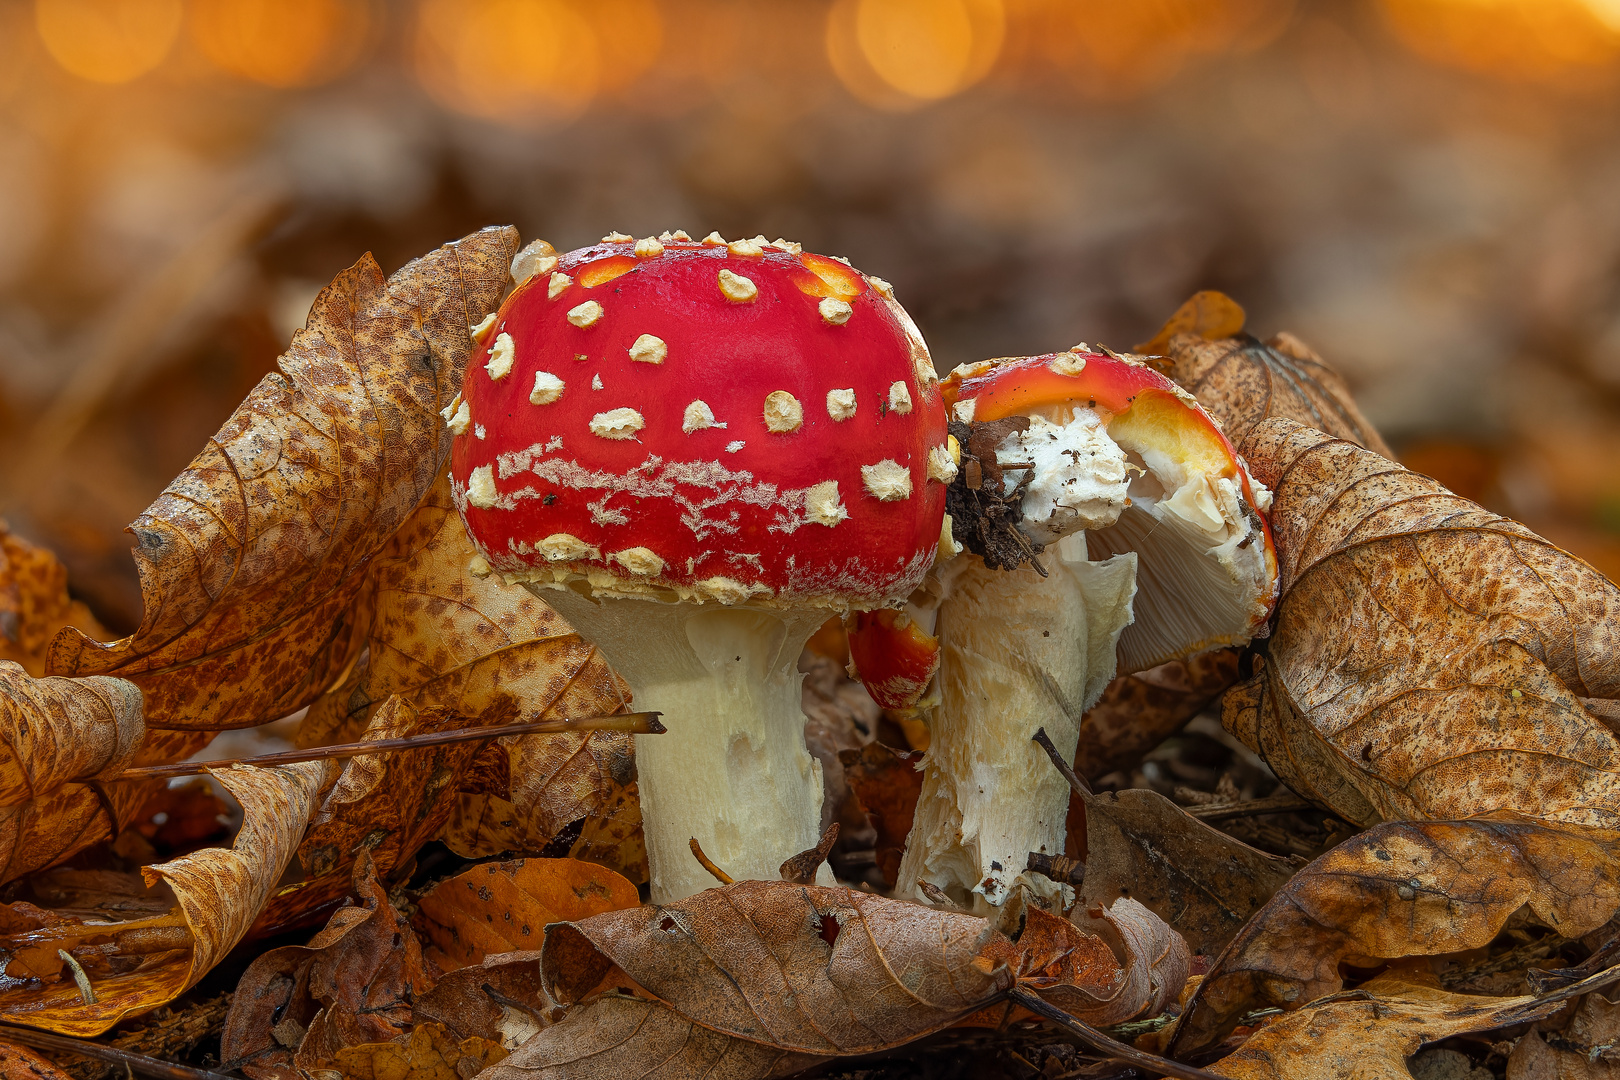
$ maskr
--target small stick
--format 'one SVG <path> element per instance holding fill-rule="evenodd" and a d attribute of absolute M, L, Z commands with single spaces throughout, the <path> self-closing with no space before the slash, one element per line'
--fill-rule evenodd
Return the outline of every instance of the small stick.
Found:
<path fill-rule="evenodd" d="M 1053 855 L 1029 851 L 1026 868 L 1028 871 L 1040 874 L 1051 880 L 1073 886 L 1079 886 L 1083 881 L 1086 868 L 1084 862 L 1071 859 L 1063 855 Z"/>
<path fill-rule="evenodd" d="M 710 860 L 703 851 L 697 837 L 691 837 L 689 843 L 690 849 L 699 863 L 724 886 L 733 883 L 734 879 Z"/>
<path fill-rule="evenodd" d="M 269 767 L 318 760 L 343 759 L 372 754 L 418 749 L 465 741 L 526 734 L 602 731 L 620 731 L 640 735 L 663 734 L 667 729 L 659 722 L 660 712 L 651 711 L 615 715 L 485 726 L 389 739 L 383 739 L 267 754 L 248 758 L 185 762 L 128 769 L 111 779 L 118 781 L 141 781 L 203 774 L 212 770 L 239 765 Z"/>
<path fill-rule="evenodd" d="M 1056 748 L 1042 726 L 1032 737 L 1033 741 L 1037 742 L 1047 754 L 1054 765 L 1063 776 L 1073 791 L 1084 800 L 1090 800 L 1094 794 L 1087 783 L 1077 775 Z"/>
<path fill-rule="evenodd" d="M 1265 814 L 1283 813 L 1314 808 L 1312 803 L 1290 792 L 1242 802 L 1209 804 L 1182 807 L 1189 815 L 1205 821 Z"/>
<path fill-rule="evenodd" d="M 0 1041 L 6 1041 L 37 1049 L 69 1053 L 123 1067 L 132 1073 L 164 1080 L 236 1080 L 224 1073 L 195 1069 L 167 1062 L 146 1055 L 76 1038 L 26 1028 L 0 1024 Z"/>
<path fill-rule="evenodd" d="M 78 960 L 65 950 L 57 949 L 57 955 L 70 969 L 82 1001 L 87 1006 L 97 1004 L 97 998 L 87 974 Z"/>
<path fill-rule="evenodd" d="M 1081 1021 L 1022 987 L 1015 986 L 1007 992 L 1010 999 L 1027 1010 L 1057 1024 L 1082 1041 L 1114 1060 L 1119 1060 L 1158 1076 L 1175 1077 L 1179 1080 L 1222 1080 L 1217 1074 L 1154 1055 L 1113 1039 L 1098 1029 Z"/>

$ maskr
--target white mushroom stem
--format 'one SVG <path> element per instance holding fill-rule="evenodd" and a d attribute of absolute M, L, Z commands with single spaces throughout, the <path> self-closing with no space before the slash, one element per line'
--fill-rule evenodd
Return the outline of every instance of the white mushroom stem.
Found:
<path fill-rule="evenodd" d="M 1115 645 L 1131 615 L 1137 556 L 1120 554 L 1104 562 L 1088 562 L 1083 534 L 1065 538 L 1041 557 L 1051 576 L 1043 580 L 1034 570 L 990 571 L 979 557 L 964 555 L 938 568 L 946 594 L 935 629 L 941 640 L 940 701 L 931 718 L 931 745 L 924 762 L 922 789 L 899 874 L 897 895 L 913 896 L 919 880 L 927 880 L 962 902 L 972 901 L 979 910 L 1002 903 L 1015 878 L 1024 870 L 1029 852 L 1062 853 L 1069 788 L 1031 736 L 1042 726 L 1065 757 L 1072 758 L 1078 740 L 1080 716 L 1100 695 L 1115 672 Z"/>
<path fill-rule="evenodd" d="M 778 610 L 628 598 L 593 599 L 569 589 L 536 592 L 602 653 L 630 685 L 637 708 L 661 711 L 668 734 L 635 738 L 636 765 L 653 903 L 671 903 L 718 884 L 690 853 L 689 840 L 695 836 L 710 859 L 735 879 L 777 880 L 782 861 L 817 844 L 823 792 L 820 764 L 806 750 L 798 660 L 804 644 L 829 615 L 820 609 Z M 823 864 L 820 883 L 835 883 Z"/>

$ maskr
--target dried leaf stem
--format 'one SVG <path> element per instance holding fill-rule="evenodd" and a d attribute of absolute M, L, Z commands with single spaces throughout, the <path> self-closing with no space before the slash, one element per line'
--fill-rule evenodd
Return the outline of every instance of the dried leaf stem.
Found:
<path fill-rule="evenodd" d="M 11 1025 L 0 1025 L 0 1040 L 47 1051 L 64 1052 L 123 1067 L 131 1073 L 166 1080 L 235 1080 L 225 1073 L 195 1069 L 163 1061 L 154 1057 L 85 1040 Z"/>
<path fill-rule="evenodd" d="M 1013 1002 L 1055 1024 L 1108 1057 L 1147 1071 L 1151 1075 L 1174 1077 L 1180 1080 L 1222 1080 L 1217 1074 L 1157 1056 L 1115 1040 L 1100 1030 L 1075 1018 L 1061 1009 L 1047 1002 L 1034 992 L 1015 985 L 1007 994 Z"/>
<path fill-rule="evenodd" d="M 734 879 L 711 860 L 704 852 L 697 838 L 691 837 L 689 843 L 692 853 L 701 866 L 719 881 L 723 885 L 734 884 Z"/>
<path fill-rule="evenodd" d="M 388 739 L 382 739 L 275 753 L 246 758 L 186 762 L 129 769 L 112 778 L 117 781 L 139 781 L 195 775 L 235 765 L 270 767 L 316 760 L 341 759 L 364 755 L 426 748 L 445 744 L 489 738 L 542 733 L 564 733 L 594 731 L 617 731 L 640 735 L 661 734 L 667 731 L 659 721 L 660 712 L 650 711 L 604 716 L 486 726 Z"/>
<path fill-rule="evenodd" d="M 1060 753 L 1042 727 L 1031 738 L 1039 744 L 1068 783 L 1073 791 L 1084 800 L 1090 800 L 1094 794 L 1085 780 L 1078 775 Z"/>

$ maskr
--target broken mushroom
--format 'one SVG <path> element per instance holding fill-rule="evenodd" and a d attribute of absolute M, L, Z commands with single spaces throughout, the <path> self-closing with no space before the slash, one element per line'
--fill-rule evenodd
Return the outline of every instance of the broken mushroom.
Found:
<path fill-rule="evenodd" d="M 963 453 L 948 502 L 955 540 L 971 554 L 939 564 L 901 612 L 870 612 L 853 617 L 850 641 L 856 669 L 880 705 L 925 710 L 932 727 L 922 792 L 900 872 L 902 896 L 926 881 L 962 901 L 999 905 L 1032 853 L 1061 854 L 1069 791 L 1030 736 L 1043 725 L 1066 758 L 1074 756 L 1081 717 L 1115 676 L 1249 640 L 1266 622 L 1276 593 L 1276 560 L 1261 509 L 1270 496 L 1250 475 L 1217 425 L 1183 389 L 1133 358 L 1081 348 L 1065 353 L 990 361 L 958 368 L 941 386 L 952 415 L 950 434 Z"/>
<path fill-rule="evenodd" d="M 632 687 L 638 707 L 661 710 L 670 735 L 635 747 L 654 901 L 670 903 L 713 884 L 688 851 L 691 837 L 734 878 L 775 878 L 784 859 L 817 844 L 822 794 L 821 770 L 805 748 L 797 663 L 803 643 L 831 614 L 889 604 L 913 592 L 933 562 L 942 531 L 946 478 L 936 468 L 947 442 L 937 377 L 920 336 L 888 291 L 839 260 L 804 253 L 793 243 L 664 235 L 632 242 L 617 238 L 561 256 L 549 274 L 536 274 L 510 294 L 487 333 L 486 361 L 470 365 L 463 390 L 468 426 L 455 440 L 451 472 L 455 497 L 476 547 L 494 571 L 537 592 L 598 647 Z"/>

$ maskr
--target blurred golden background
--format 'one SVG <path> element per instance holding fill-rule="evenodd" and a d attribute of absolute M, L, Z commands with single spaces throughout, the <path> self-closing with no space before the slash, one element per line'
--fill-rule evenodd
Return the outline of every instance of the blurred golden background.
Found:
<path fill-rule="evenodd" d="M 181 469 L 285 346 L 318 287 L 368 249 L 388 268 L 486 223 L 509 223 L 564 250 L 610 231 L 784 235 L 889 279 L 923 328 L 942 370 L 972 358 L 1144 340 L 1196 288 L 1222 288 L 1247 307 L 1253 332 L 1295 331 L 1344 372 L 1405 461 L 1620 574 L 1620 0 L 39 0 L 0 0 L 0 515 L 66 560 L 76 591 L 120 632 L 139 620 L 140 600 L 123 528 Z"/>

